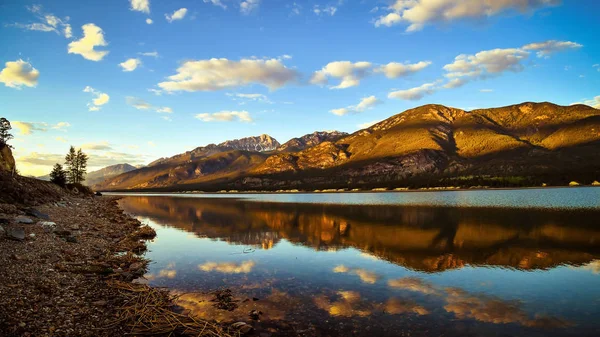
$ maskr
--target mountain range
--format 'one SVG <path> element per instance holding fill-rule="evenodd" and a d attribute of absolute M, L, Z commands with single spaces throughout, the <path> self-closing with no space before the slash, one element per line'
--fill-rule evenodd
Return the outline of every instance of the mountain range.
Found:
<path fill-rule="evenodd" d="M 208 145 L 168 158 L 162 158 L 144 167 L 118 175 L 94 186 L 101 190 L 129 190 L 134 189 L 215 191 L 223 189 L 248 190 L 371 188 L 422 187 L 433 186 L 531 186 L 544 183 L 561 185 L 575 179 L 585 183 L 600 179 L 600 110 L 584 105 L 561 106 L 546 102 L 538 103 L 526 102 L 504 107 L 468 111 L 434 104 L 422 106 L 402 112 L 369 127 L 350 134 L 339 132 L 317 132 L 293 139 L 282 145 L 270 136 L 264 135 Z"/>

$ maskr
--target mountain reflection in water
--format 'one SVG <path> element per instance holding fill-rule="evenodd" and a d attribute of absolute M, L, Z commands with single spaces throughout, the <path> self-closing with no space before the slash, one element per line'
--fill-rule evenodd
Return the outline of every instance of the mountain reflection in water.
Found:
<path fill-rule="evenodd" d="M 196 199 L 161 197 L 129 197 L 121 201 L 121 205 L 127 212 L 150 218 L 157 222 L 205 237 L 222 240 L 232 244 L 251 245 L 261 249 L 270 249 L 282 239 L 318 250 L 334 250 L 351 247 L 361 250 L 365 253 L 414 270 L 433 272 L 473 265 L 501 266 L 528 270 L 551 268 L 562 264 L 581 265 L 598 258 L 600 254 L 600 230 L 598 223 L 600 212 L 543 210 L 421 207 L 334 205 L 251 202 L 235 199 Z"/>
<path fill-rule="evenodd" d="M 153 285 L 168 287 L 180 295 L 178 304 L 200 317 L 228 322 L 248 321 L 248 311 L 257 310 L 262 312 L 261 320 L 252 324 L 274 335 L 328 336 L 396 336 L 406 334 L 414 336 L 481 336 L 496 335 L 519 336 L 565 336 L 600 335 L 600 324 L 595 321 L 600 312 L 599 262 L 600 244 L 599 210 L 549 210 L 482 208 L 461 208 L 381 205 L 374 206 L 261 202 L 230 198 L 188 198 L 160 196 L 128 196 L 118 202 L 125 211 L 154 226 L 158 233 L 157 241 L 150 243 L 148 257 L 154 261 L 146 278 Z M 233 289 L 239 307 L 231 311 L 215 308 L 210 291 L 222 287 Z"/>

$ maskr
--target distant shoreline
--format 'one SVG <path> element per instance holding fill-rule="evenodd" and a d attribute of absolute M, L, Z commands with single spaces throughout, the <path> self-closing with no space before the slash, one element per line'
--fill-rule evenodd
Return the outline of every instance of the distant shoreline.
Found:
<path fill-rule="evenodd" d="M 477 191 L 492 191 L 515 190 L 533 190 L 564 189 L 587 188 L 600 188 L 600 185 L 581 185 L 577 186 L 551 186 L 543 187 L 539 186 L 527 187 L 488 187 L 466 188 L 431 188 L 409 189 L 390 189 L 382 190 L 378 189 L 366 190 L 330 190 L 296 191 L 292 190 L 280 191 L 239 191 L 233 190 L 213 192 L 197 191 L 160 191 L 138 190 L 131 190 L 99 191 L 106 194 L 194 194 L 221 195 L 244 194 L 333 194 L 356 193 L 399 193 L 408 192 L 412 193 L 417 192 L 454 192 Z"/>

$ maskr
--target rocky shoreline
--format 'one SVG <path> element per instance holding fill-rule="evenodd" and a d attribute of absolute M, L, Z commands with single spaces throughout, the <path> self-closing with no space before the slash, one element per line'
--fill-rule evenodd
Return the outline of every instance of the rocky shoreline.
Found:
<path fill-rule="evenodd" d="M 146 312 L 131 312 L 131 302 L 143 303 L 142 310 L 150 303 L 140 301 L 141 297 L 153 299 L 160 304 L 157 309 L 164 315 L 177 315 L 170 294 L 166 291 L 131 282 L 145 273 L 148 261 L 139 255 L 147 248 L 143 240 L 155 237 L 155 230 L 124 214 L 118 206 L 115 197 L 76 196 L 65 193 L 61 200 L 34 207 L 21 207 L 15 204 L 0 204 L 0 336 L 119 336 L 127 334 L 142 335 L 153 332 L 154 324 L 161 321 L 155 314 L 149 319 Z M 165 334 L 185 335 L 186 330 L 198 323 L 189 319 L 186 327 L 175 325 L 160 325 Z M 186 321 L 187 317 L 179 315 L 178 320 Z M 150 324 L 143 325 L 147 319 L 153 320 Z M 217 325 L 211 330 L 220 330 Z"/>

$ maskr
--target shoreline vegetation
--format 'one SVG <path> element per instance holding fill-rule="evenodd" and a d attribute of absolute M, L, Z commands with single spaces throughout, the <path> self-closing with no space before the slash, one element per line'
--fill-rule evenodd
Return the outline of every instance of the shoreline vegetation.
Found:
<path fill-rule="evenodd" d="M 82 186 L 65 189 L 48 182 L 0 174 L 0 270 L 0 336 L 119 336 L 123 335 L 206 336 L 231 336 L 240 334 L 240 329 L 194 318 L 180 311 L 175 302 L 176 298 L 166 289 L 152 287 L 135 281 L 144 275 L 149 261 L 141 255 L 146 249 L 145 240 L 154 238 L 156 234 L 153 229 L 124 213 L 117 204 L 118 196 L 96 196 L 88 189 Z"/>

